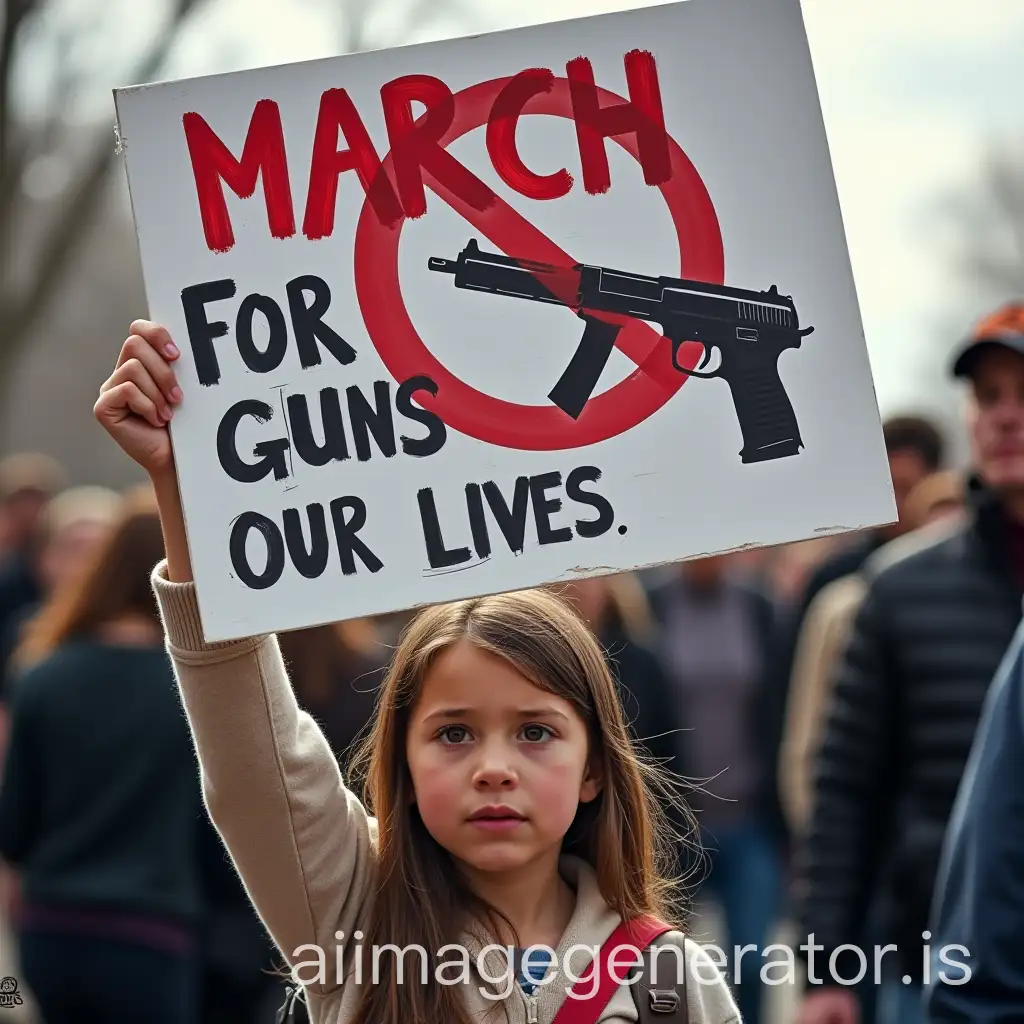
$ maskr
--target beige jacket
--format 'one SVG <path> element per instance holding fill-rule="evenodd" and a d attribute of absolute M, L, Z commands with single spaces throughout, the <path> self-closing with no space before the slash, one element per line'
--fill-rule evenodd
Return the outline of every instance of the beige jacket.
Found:
<path fill-rule="evenodd" d="M 299 970 L 312 1024 L 345 1024 L 353 1019 L 360 989 L 336 976 L 339 945 L 349 944 L 356 929 L 367 931 L 367 906 L 374 870 L 376 822 L 344 783 L 336 760 L 315 722 L 298 707 L 274 635 L 210 644 L 204 641 L 193 584 L 169 583 L 164 562 L 154 570 L 153 580 L 180 689 L 196 747 L 206 804 L 261 919 L 289 965 L 308 964 Z M 505 955 L 494 950 L 481 956 L 482 944 L 468 934 L 463 940 L 475 975 L 465 991 L 475 1019 L 494 1019 L 495 999 L 485 996 L 511 992 L 505 1000 L 510 1022 L 549 1024 L 593 954 L 577 951 L 565 962 L 572 946 L 598 947 L 620 922 L 601 897 L 593 870 L 579 859 L 565 857 L 561 870 L 578 895 L 574 913 L 556 954 L 556 969 L 534 997 L 526 998 L 516 985 L 489 983 L 482 975 L 498 978 L 508 969 Z M 682 936 L 688 965 L 689 1021 L 693 1024 L 736 1024 L 741 1018 L 726 983 L 706 951 Z M 637 1020 L 631 993 L 624 987 L 617 991 L 599 1019 L 606 1024 L 622 1024 Z M 403 961 L 407 976 L 419 978 L 420 956 L 410 952 Z M 662 957 L 657 968 L 672 977 L 674 957 Z M 320 950 L 325 962 L 325 977 L 316 978 Z M 345 957 L 342 974 L 351 969 L 351 957 Z M 440 957 L 427 966 L 433 974 Z"/>

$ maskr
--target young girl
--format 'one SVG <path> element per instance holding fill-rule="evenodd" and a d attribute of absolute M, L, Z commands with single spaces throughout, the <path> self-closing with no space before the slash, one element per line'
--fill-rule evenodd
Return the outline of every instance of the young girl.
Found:
<path fill-rule="evenodd" d="M 615 689 L 598 644 L 580 618 L 560 598 L 539 589 L 431 607 L 417 616 L 404 635 L 380 695 L 376 718 L 365 747 L 366 806 L 346 787 L 330 748 L 312 719 L 299 709 L 274 635 L 211 644 L 203 641 L 167 426 L 182 396 L 171 365 L 179 353 L 164 327 L 137 320 L 95 407 L 96 417 L 126 452 L 148 471 L 158 496 L 167 554 L 153 576 L 171 655 L 197 749 L 206 804 L 262 919 L 304 990 L 313 1024 L 470 1024 L 503 1017 L 521 1022 L 626 1022 L 638 1019 L 631 990 L 635 959 L 622 951 L 604 972 L 609 939 L 644 946 L 650 921 L 668 915 L 655 838 L 661 814 L 630 741 Z M 685 953 L 687 1012 L 673 1018 L 699 1024 L 735 1024 L 740 1015 L 716 964 L 695 944 L 674 931 L 667 936 Z M 540 946 L 547 952 L 548 972 L 513 971 L 514 950 Z M 657 988 L 672 990 L 680 974 L 678 956 L 657 956 Z M 574 988 L 591 963 L 594 974 Z"/>

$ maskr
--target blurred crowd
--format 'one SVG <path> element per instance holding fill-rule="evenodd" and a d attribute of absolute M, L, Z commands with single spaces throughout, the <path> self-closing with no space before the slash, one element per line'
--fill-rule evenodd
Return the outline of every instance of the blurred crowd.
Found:
<path fill-rule="evenodd" d="M 953 367 L 969 393 L 970 466 L 950 469 L 943 436 L 927 418 L 902 415 L 883 424 L 899 519 L 890 526 L 791 546 L 701 559 L 639 573 L 584 580 L 557 588 L 575 603 L 607 650 L 637 742 L 686 779 L 705 854 L 684 866 L 696 900 L 719 907 L 727 948 L 754 946 L 737 975 L 738 1000 L 747 1024 L 765 1020 L 761 951 L 785 921 L 822 949 L 799 1012 L 801 1022 L 908 1024 L 925 1019 L 923 949 L 939 878 L 964 878 L 940 871 L 945 834 L 989 688 L 1021 620 L 1024 569 L 1024 331 L 1007 311 L 980 326 Z M 195 761 L 149 586 L 149 572 L 163 551 L 151 494 L 65 485 L 64 469 L 43 455 L 19 454 L 0 463 L 0 692 L 2 921 L 17 943 L 17 975 L 49 1024 L 80 1020 L 261 1024 L 272 1020 L 284 994 L 280 964 L 203 810 Z M 405 617 L 396 615 L 291 632 L 280 637 L 300 703 L 319 721 L 342 766 L 373 711 L 376 690 Z M 895 944 L 882 983 L 836 984 L 826 968 L 847 979 L 859 973 L 849 948 Z"/>

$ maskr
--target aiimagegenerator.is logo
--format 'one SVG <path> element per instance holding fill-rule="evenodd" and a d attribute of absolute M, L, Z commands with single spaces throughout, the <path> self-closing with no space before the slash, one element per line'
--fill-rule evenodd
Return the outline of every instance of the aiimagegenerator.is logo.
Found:
<path fill-rule="evenodd" d="M 18 990 L 18 984 L 15 978 L 7 976 L 0 979 L 0 1008 L 8 1008 L 23 1005 L 23 999 Z"/>

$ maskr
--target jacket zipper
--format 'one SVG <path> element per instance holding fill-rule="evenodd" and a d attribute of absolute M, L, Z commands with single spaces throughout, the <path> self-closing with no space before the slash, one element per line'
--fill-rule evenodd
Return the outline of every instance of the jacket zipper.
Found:
<path fill-rule="evenodd" d="M 527 1024 L 537 1024 L 538 1020 L 537 1009 L 537 997 L 534 995 L 526 995 L 524 992 L 524 998 L 526 1003 L 527 1013 Z"/>

